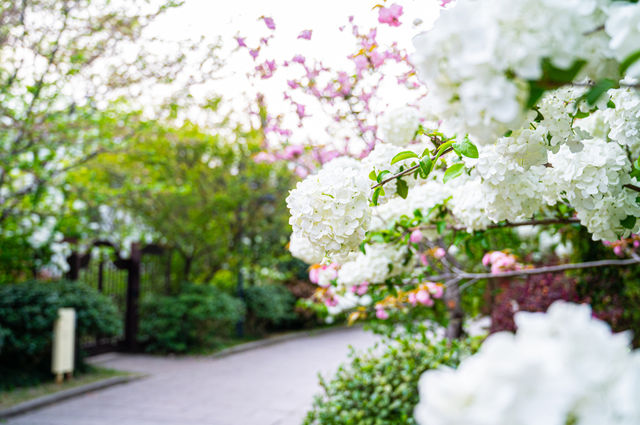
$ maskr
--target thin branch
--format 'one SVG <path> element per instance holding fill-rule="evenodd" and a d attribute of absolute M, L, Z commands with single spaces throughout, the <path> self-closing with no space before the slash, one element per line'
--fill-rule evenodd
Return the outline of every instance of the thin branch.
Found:
<path fill-rule="evenodd" d="M 561 218 L 535 219 L 519 222 L 511 222 L 507 221 L 504 223 L 497 223 L 488 225 L 487 229 L 503 228 L 508 227 L 516 227 L 532 225 L 540 225 L 563 224 L 579 223 L 580 219 L 573 217 L 568 218 Z M 456 231 L 466 231 L 466 228 L 458 226 L 448 225 L 445 229 Z M 423 226 L 419 226 L 418 229 L 435 229 L 438 227 L 434 225 L 427 225 Z"/>
<path fill-rule="evenodd" d="M 371 187 L 372 190 L 385 184 L 391 181 L 411 173 L 419 168 L 419 163 L 418 165 L 413 166 L 386 179 L 376 184 Z M 441 157 L 450 152 L 454 149 L 450 147 L 442 152 L 440 156 Z M 432 162 L 435 157 L 432 158 Z M 432 165 L 435 167 L 435 164 Z"/>
<path fill-rule="evenodd" d="M 458 282 L 459 280 L 470 279 L 476 281 L 483 279 L 496 278 L 518 277 L 548 273 L 555 273 L 570 270 L 605 267 L 622 267 L 636 264 L 640 264 L 640 256 L 632 252 L 632 258 L 621 260 L 602 260 L 579 263 L 573 263 L 527 269 L 497 273 L 471 273 L 467 272 L 455 273 L 447 273 L 429 276 L 421 280 L 435 281 L 433 282 L 443 281 L 447 282 L 451 281 Z M 408 281 L 404 284 L 415 284 L 416 282 L 412 281 Z"/>
<path fill-rule="evenodd" d="M 631 189 L 637 192 L 640 192 L 640 187 L 632 184 L 625 184 L 624 187 L 627 188 Z"/>

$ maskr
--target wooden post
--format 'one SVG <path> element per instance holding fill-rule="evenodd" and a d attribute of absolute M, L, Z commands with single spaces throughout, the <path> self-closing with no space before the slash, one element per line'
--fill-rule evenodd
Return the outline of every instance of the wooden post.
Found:
<path fill-rule="evenodd" d="M 140 288 L 141 268 L 141 252 L 139 243 L 132 243 L 128 270 L 127 287 L 126 312 L 125 321 L 125 348 L 129 351 L 137 351 L 138 320 L 138 309 Z"/>
<path fill-rule="evenodd" d="M 103 293 L 103 283 L 104 275 L 103 277 L 104 271 L 104 259 L 102 254 L 101 252 L 98 270 L 98 290 Z"/>
<path fill-rule="evenodd" d="M 462 337 L 463 333 L 463 323 L 464 313 L 462 309 L 460 291 L 458 282 L 453 282 L 445 291 L 444 298 L 449 314 L 449 323 L 445 333 L 445 337 L 451 339 L 458 339 Z"/>
<path fill-rule="evenodd" d="M 166 249 L 166 254 L 168 258 L 166 263 L 165 276 L 165 295 L 170 295 L 171 293 L 171 266 L 173 255 L 173 250 L 169 248 Z"/>
<path fill-rule="evenodd" d="M 73 251 L 67 259 L 70 268 L 67 274 L 68 279 L 72 281 L 77 281 L 79 277 L 80 263 L 80 256 L 77 251 Z"/>

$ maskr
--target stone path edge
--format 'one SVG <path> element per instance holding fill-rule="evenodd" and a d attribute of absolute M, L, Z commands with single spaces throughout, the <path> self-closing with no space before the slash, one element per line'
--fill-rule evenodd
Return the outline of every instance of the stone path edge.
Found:
<path fill-rule="evenodd" d="M 67 389 L 26 401 L 4 409 L 0 409 L 0 420 L 6 419 L 21 414 L 52 404 L 74 397 L 113 386 L 128 383 L 132 381 L 144 378 L 144 374 L 134 374 L 130 375 L 113 377 Z"/>
<path fill-rule="evenodd" d="M 255 341 L 241 344 L 221 350 L 217 352 L 203 357 L 214 358 L 222 358 L 231 355 L 247 351 L 265 347 L 282 342 L 330 333 L 360 327 L 361 325 L 346 326 L 341 325 L 323 328 L 292 332 L 280 335 L 269 337 Z"/>

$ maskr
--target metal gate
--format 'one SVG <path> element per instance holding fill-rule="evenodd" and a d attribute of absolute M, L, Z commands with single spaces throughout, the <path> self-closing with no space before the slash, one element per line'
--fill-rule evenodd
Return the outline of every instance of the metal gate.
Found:
<path fill-rule="evenodd" d="M 122 318 L 121 332 L 115 337 L 94 336 L 85 338 L 79 342 L 80 346 L 91 355 L 109 351 L 138 351 L 139 304 L 141 295 L 149 293 L 166 294 L 171 293 L 171 250 L 154 244 L 141 247 L 139 243 L 131 243 L 130 258 L 126 259 L 120 257 L 117 247 L 107 241 L 97 241 L 91 246 L 101 248 L 98 258 L 92 258 L 91 249 L 85 254 L 73 253 L 68 258 L 70 269 L 67 276 L 70 280 L 79 280 L 108 296 L 113 300 Z"/>

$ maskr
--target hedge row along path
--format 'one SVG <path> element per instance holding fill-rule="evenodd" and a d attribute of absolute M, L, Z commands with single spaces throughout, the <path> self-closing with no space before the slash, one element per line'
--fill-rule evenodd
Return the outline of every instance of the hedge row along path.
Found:
<path fill-rule="evenodd" d="M 299 425 L 312 402 L 313 395 L 319 391 L 317 374 L 331 375 L 339 364 L 347 360 L 348 349 L 350 345 L 359 350 L 373 345 L 377 337 L 358 328 L 349 328 L 312 336 L 308 336 L 220 358 L 194 357 L 166 357 L 116 354 L 100 366 L 149 374 L 147 378 L 88 394 L 12 418 L 7 425 L 255 425 Z"/>

